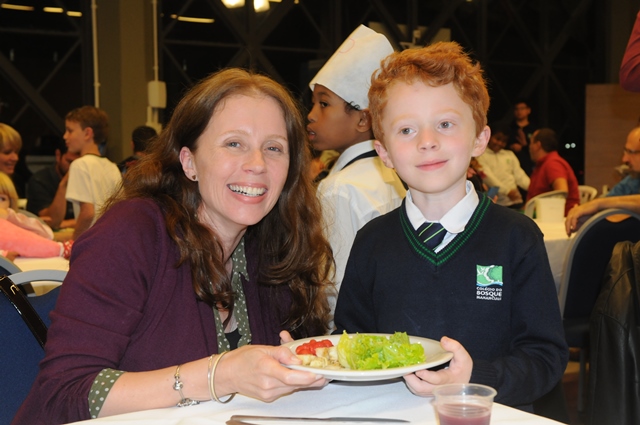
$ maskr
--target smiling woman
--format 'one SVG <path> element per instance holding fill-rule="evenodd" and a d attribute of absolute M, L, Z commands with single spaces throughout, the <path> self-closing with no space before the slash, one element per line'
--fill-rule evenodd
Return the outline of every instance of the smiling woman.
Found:
<path fill-rule="evenodd" d="M 303 119 L 295 101 L 284 88 L 269 78 L 235 68 L 214 74 L 191 89 L 176 108 L 168 125 L 139 163 L 125 174 L 122 189 L 111 199 L 99 221 L 76 241 L 70 269 L 54 313 L 42 368 L 30 394 L 18 414 L 16 423 L 60 423 L 158 407 L 184 406 L 239 393 L 270 402 L 299 388 L 324 386 L 328 381 L 311 372 L 291 370 L 283 366 L 301 363 L 292 352 L 279 343 L 326 333 L 329 310 L 327 300 L 333 257 L 321 230 L 320 210 L 307 168 L 310 160 Z"/>
<path fill-rule="evenodd" d="M 179 152 L 184 173 L 198 183 L 203 202 L 199 209 L 201 219 L 206 221 L 209 226 L 221 233 L 232 234 L 230 239 L 221 241 L 227 244 L 226 251 L 232 252 L 247 226 L 256 224 L 272 209 L 279 197 L 285 182 L 289 166 L 289 152 L 287 132 L 281 108 L 273 98 L 262 95 L 233 95 L 217 107 L 195 150 L 185 146 Z"/>

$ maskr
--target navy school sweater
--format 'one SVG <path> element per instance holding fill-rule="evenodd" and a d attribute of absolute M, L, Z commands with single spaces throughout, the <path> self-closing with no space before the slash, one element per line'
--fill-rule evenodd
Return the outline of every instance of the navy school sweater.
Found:
<path fill-rule="evenodd" d="M 420 244 L 406 214 L 404 203 L 399 208 L 371 221 L 358 232 L 350 254 L 338 299 L 335 315 L 336 331 L 393 333 L 397 331 L 438 340 L 444 335 L 458 340 L 470 354 L 474 363 L 471 382 L 485 384 L 497 389 L 497 402 L 529 410 L 532 402 L 549 391 L 562 378 L 568 359 L 568 349 L 565 340 L 556 292 L 541 232 L 533 221 L 520 213 L 492 203 L 486 196 L 479 194 L 480 202 L 464 230 L 437 254 Z"/>

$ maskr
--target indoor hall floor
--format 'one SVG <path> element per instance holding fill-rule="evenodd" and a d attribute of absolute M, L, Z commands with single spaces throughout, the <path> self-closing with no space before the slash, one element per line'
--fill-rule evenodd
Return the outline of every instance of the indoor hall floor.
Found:
<path fill-rule="evenodd" d="M 563 387 L 565 395 L 566 407 L 570 422 L 568 423 L 571 425 L 584 425 L 585 421 L 584 414 L 578 412 L 577 407 L 578 386 L 579 362 L 570 360 L 563 378 Z"/>

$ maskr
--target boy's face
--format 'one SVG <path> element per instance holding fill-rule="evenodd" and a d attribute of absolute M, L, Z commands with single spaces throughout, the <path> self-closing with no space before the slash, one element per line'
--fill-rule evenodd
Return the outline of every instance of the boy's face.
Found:
<path fill-rule="evenodd" d="M 488 143 L 488 148 L 494 152 L 498 153 L 498 152 L 506 147 L 508 137 L 502 132 L 498 131 L 496 134 L 492 134 Z"/>
<path fill-rule="evenodd" d="M 413 195 L 416 191 L 428 195 L 445 195 L 454 206 L 464 196 L 468 169 L 471 157 L 476 157 L 482 154 L 486 148 L 490 133 L 488 126 L 476 138 L 476 128 L 471 109 L 460 97 L 452 84 L 434 87 L 418 82 L 409 85 L 402 82 L 395 82 L 388 90 L 388 102 L 383 112 L 381 124 L 384 134 L 384 145 L 376 141 L 376 148 L 381 158 L 388 167 L 395 168 L 400 177 L 409 185 Z"/>
<path fill-rule="evenodd" d="M 321 85 L 316 84 L 313 91 L 312 100 L 313 106 L 307 117 L 309 121 L 307 128 L 310 141 L 315 149 L 321 151 L 330 149 L 335 150 L 341 153 L 347 148 L 360 141 L 361 134 L 358 130 L 358 125 L 360 118 L 360 112 L 356 111 L 347 112 L 344 100 L 329 89 Z"/>
<path fill-rule="evenodd" d="M 65 132 L 63 137 L 68 147 L 68 152 L 79 154 L 86 143 L 86 140 L 88 140 L 88 132 L 89 128 L 83 130 L 79 122 L 66 120 L 65 123 Z"/>

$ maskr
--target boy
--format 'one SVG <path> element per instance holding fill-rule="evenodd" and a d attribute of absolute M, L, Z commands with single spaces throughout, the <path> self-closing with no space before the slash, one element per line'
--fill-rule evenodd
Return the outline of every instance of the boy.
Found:
<path fill-rule="evenodd" d="M 528 154 L 528 146 L 531 141 L 531 137 L 533 133 L 538 127 L 533 123 L 529 119 L 531 112 L 530 103 L 524 99 L 515 100 L 513 113 L 514 117 L 511 123 L 508 144 L 508 149 L 514 152 L 520 163 L 520 165 L 527 175 L 531 175 L 534 164 Z"/>
<path fill-rule="evenodd" d="M 457 43 L 448 42 L 391 54 L 373 77 L 369 97 L 378 154 L 388 167 L 394 167 L 410 188 L 401 207 L 370 222 L 358 233 L 351 252 L 337 305 L 335 320 L 338 331 L 391 333 L 402 330 L 411 335 L 440 339 L 443 348 L 455 353 L 449 367 L 438 371 L 423 370 L 404 377 L 410 390 L 419 395 L 430 395 L 434 385 L 456 382 L 484 383 L 498 390 L 497 402 L 529 409 L 532 402 L 552 389 L 563 376 L 568 356 L 555 289 L 541 232 L 532 220 L 516 212 L 494 204 L 484 195 L 478 195 L 465 180 L 470 158 L 483 152 L 491 135 L 486 121 L 489 99 L 480 67 L 472 62 Z M 431 230 L 417 231 L 424 224 L 433 223 Z M 442 226 L 434 237 L 426 234 Z"/>
<path fill-rule="evenodd" d="M 321 181 L 318 187 L 318 195 L 322 204 L 327 237 L 332 247 L 336 264 L 335 282 L 338 289 L 343 276 L 350 249 L 357 231 L 371 219 L 399 207 L 406 192 L 400 180 L 394 171 L 386 168 L 375 152 L 367 96 L 371 75 L 379 66 L 381 60 L 394 50 L 385 37 L 362 25 L 354 31 L 310 82 L 313 106 L 308 115 L 308 131 L 310 140 L 317 151 L 324 151 L 330 149 L 338 151 L 340 155 L 326 178 Z M 335 304 L 335 297 L 330 296 L 332 310 Z"/>
<path fill-rule="evenodd" d="M 81 234 L 93 225 L 105 201 L 116 189 L 121 181 L 121 174 L 117 166 L 106 158 L 100 156 L 99 145 L 107 142 L 108 120 L 105 112 L 92 106 L 83 106 L 69 112 L 65 118 L 65 128 L 64 139 L 68 147 L 69 152 L 79 154 L 80 158 L 73 161 L 70 166 L 66 194 L 66 199 L 73 204 L 76 225 L 72 239 L 76 240 Z"/>
<path fill-rule="evenodd" d="M 516 209 L 521 209 L 524 203 L 519 188 L 525 191 L 529 189 L 530 179 L 521 167 L 517 158 L 513 152 L 505 149 L 508 137 L 504 131 L 492 127 L 490 139 L 488 143 L 488 149 L 481 155 L 477 159 L 485 175 L 482 181 L 490 187 L 498 187 L 498 197 L 496 203 L 500 205 L 507 206 Z"/>

